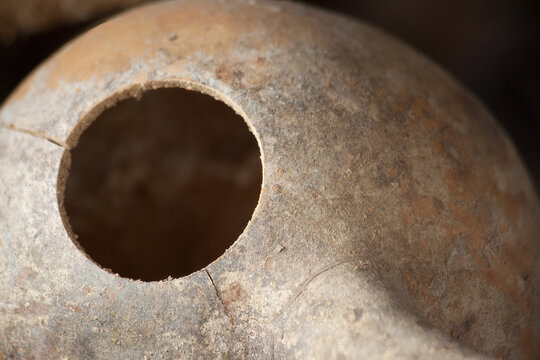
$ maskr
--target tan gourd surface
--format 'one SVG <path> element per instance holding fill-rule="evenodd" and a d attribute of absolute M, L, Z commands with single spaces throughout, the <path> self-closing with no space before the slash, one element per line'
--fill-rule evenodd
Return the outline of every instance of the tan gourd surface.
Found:
<path fill-rule="evenodd" d="M 451 359 L 474 358 L 534 359 L 539 356 L 539 253 L 540 215 L 538 199 L 512 144 L 483 106 L 441 69 L 398 41 L 366 25 L 333 14 L 289 3 L 203 0 L 166 2 L 137 8 L 92 29 L 57 52 L 20 85 L 0 110 L 0 357 L 62 358 L 303 359 Z M 156 88 L 180 88 L 207 94 L 228 105 L 245 120 L 257 140 L 262 164 L 262 184 L 259 201 L 250 221 L 234 244 L 210 265 L 185 277 L 148 282 L 117 276 L 97 265 L 78 248 L 64 211 L 64 193 L 71 151 L 91 122 L 123 100 L 149 95 Z"/>

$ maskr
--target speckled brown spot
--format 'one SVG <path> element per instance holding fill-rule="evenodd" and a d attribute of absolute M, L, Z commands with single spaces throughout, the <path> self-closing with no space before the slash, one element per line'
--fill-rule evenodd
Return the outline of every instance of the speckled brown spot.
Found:
<path fill-rule="evenodd" d="M 355 309 L 351 310 L 342 315 L 344 316 L 343 317 L 346 321 L 351 322 L 355 322 L 360 320 L 363 316 L 363 310 L 358 308 Z"/>
<path fill-rule="evenodd" d="M 77 313 L 81 313 L 83 310 L 80 306 L 71 304 L 68 304 L 67 307 L 69 309 L 72 311 L 76 312 Z"/>
<path fill-rule="evenodd" d="M 103 293 L 111 302 L 116 300 L 116 295 L 114 293 L 110 288 L 106 288 L 103 292 Z"/>
<path fill-rule="evenodd" d="M 234 282 L 230 284 L 228 289 L 222 292 L 221 296 L 222 302 L 226 310 L 229 311 L 233 305 L 233 303 L 240 301 L 245 300 L 247 295 L 238 282 Z"/>
<path fill-rule="evenodd" d="M 31 271 L 31 268 L 27 267 L 26 267 L 21 271 L 19 272 L 15 279 L 16 284 L 20 285 L 21 284 L 22 284 L 27 277 Z"/>
<path fill-rule="evenodd" d="M 21 303 L 12 311 L 16 314 L 27 315 L 46 315 L 50 310 L 50 306 L 46 304 L 38 302 L 32 300 L 27 302 Z"/>
<path fill-rule="evenodd" d="M 265 268 L 268 270 L 272 270 L 274 268 L 275 262 L 274 258 L 272 257 L 270 257 L 266 259 L 265 264 Z"/>

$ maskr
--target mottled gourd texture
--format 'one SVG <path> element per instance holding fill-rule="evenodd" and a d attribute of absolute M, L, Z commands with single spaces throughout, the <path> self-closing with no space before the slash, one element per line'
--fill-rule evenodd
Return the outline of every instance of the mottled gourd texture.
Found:
<path fill-rule="evenodd" d="M 483 106 L 440 68 L 395 39 L 362 23 L 323 11 L 285 2 L 194 0 L 157 3 L 132 10 L 92 29 L 64 47 L 38 68 L 15 90 L 0 112 L 0 358 L 203 359 L 539 359 L 540 213 L 538 198 L 512 144 Z M 69 225 L 64 199 L 72 149 L 93 121 L 121 101 L 146 95 L 156 88 L 180 88 L 207 94 L 226 104 L 244 119 L 257 140 L 262 164 L 262 186 L 258 204 L 240 237 L 218 258 L 200 270 L 183 277 L 146 282 L 116 275 L 94 263 L 80 247 Z"/>

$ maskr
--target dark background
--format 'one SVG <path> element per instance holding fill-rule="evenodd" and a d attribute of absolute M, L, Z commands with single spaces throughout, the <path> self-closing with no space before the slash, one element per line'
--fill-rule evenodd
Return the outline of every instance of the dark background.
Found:
<path fill-rule="evenodd" d="M 535 181 L 536 187 L 540 188 L 540 101 L 540 26 L 532 1 L 466 0 L 313 0 L 304 2 L 335 11 L 366 21 L 397 36 L 434 60 L 445 68 L 476 94 L 491 111 L 511 136 Z M 0 103 L 4 100 L 19 82 L 35 67 L 60 46 L 82 32 L 118 12 L 125 4 L 115 6 L 104 6 L 82 17 L 60 16 L 50 23 L 30 30 L 11 31 L 9 38 L 0 39 Z M 13 12 L 28 11 L 23 20 L 34 21 L 39 18 L 41 9 L 46 9 L 48 2 L 53 3 L 57 0 L 5 0 L 4 6 L 0 5 L 0 27 L 12 26 Z M 118 0 L 110 0 L 109 4 L 123 2 Z M 130 4 L 144 0 L 129 0 Z M 48 16 L 47 12 L 43 10 L 43 16 Z"/>

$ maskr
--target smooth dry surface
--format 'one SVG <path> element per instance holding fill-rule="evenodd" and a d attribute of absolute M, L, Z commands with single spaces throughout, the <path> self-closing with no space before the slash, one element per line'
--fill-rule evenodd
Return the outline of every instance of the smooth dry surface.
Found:
<path fill-rule="evenodd" d="M 538 200 L 512 145 L 483 107 L 439 68 L 390 37 L 351 20 L 289 3 L 205 0 L 168 2 L 139 8 L 95 28 L 62 49 L 22 83 L 0 111 L 0 321 L 0 355 L 16 357 L 254 359 L 454 359 L 492 357 L 508 359 L 536 359 L 539 355 L 539 250 L 540 216 Z M 72 242 L 62 222 L 64 181 L 68 173 L 61 161 L 90 122 L 119 99 L 140 95 L 146 89 L 175 86 L 208 94 L 226 103 L 245 119 L 258 140 L 264 170 L 260 202 L 244 232 L 224 255 L 202 270 L 182 278 L 158 282 L 142 282 L 114 276 L 89 260 Z"/>

